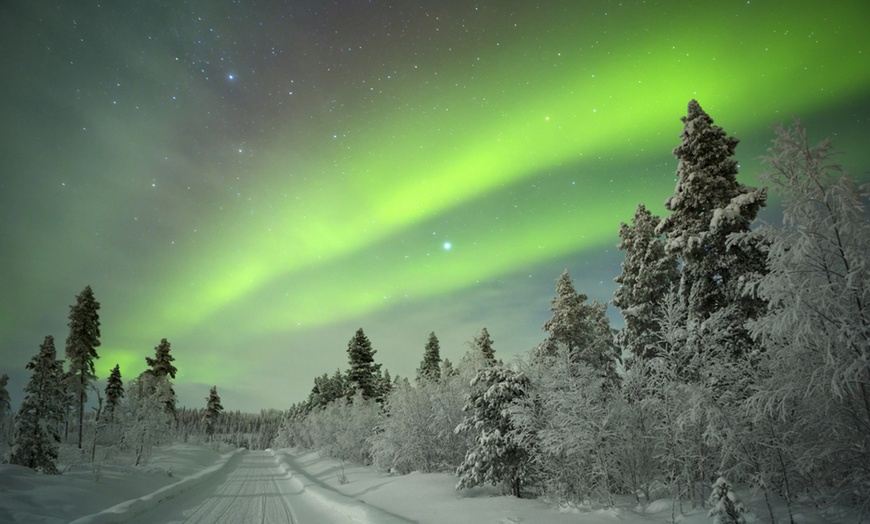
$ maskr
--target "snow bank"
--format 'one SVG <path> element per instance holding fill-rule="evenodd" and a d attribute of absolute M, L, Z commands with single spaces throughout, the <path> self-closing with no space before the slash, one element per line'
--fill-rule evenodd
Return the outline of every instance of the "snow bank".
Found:
<path fill-rule="evenodd" d="M 172 484 L 165 486 L 150 494 L 115 505 L 98 513 L 82 517 L 71 522 L 78 524 L 96 524 L 122 522 L 155 507 L 163 501 L 174 498 L 210 478 L 225 467 L 244 450 L 240 448 L 231 452 L 223 454 L 219 460 L 212 465 L 187 476 Z M 180 460 L 173 460 L 169 471 L 173 471 L 178 464 L 191 465 L 191 460 Z M 193 464 L 197 463 L 196 459 L 201 458 L 193 452 L 194 459 Z"/>

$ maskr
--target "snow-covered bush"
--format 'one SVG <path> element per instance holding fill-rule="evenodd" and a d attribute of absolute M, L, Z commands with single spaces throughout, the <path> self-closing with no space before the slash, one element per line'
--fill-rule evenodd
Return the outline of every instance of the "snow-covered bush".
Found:
<path fill-rule="evenodd" d="M 462 409 L 469 389 L 468 381 L 457 373 L 437 380 L 421 380 L 416 387 L 406 384 L 400 384 L 388 396 L 377 432 L 373 438 L 373 459 L 376 466 L 384 470 L 397 472 L 402 474 L 417 470 L 426 472 L 443 471 L 453 471 L 462 461 L 469 446 L 468 435 L 455 433 L 454 429 L 463 417 Z"/>
<path fill-rule="evenodd" d="M 729 482 L 723 477 L 719 477 L 713 485 L 711 494 L 709 498 L 709 502 L 711 506 L 708 516 L 712 517 L 714 524 L 746 524 L 746 520 L 744 516 L 748 511 L 744 504 L 738 499 Z"/>

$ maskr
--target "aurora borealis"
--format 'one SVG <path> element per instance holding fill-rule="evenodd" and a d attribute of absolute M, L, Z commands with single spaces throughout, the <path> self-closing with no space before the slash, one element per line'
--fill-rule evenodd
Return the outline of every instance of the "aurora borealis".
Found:
<path fill-rule="evenodd" d="M 610 300 L 622 255 L 615 249 L 619 227 L 642 201 L 657 212 L 674 189 L 675 147 L 688 101 L 694 97 L 727 132 L 740 138 L 741 180 L 752 184 L 773 123 L 799 116 L 816 139 L 832 136 L 847 170 L 867 180 L 870 160 L 864 140 L 870 115 L 870 10 L 864 1 L 818 2 L 561 1 L 411 2 L 234 1 L 34 2 L 13 0 L 0 6 L 2 113 L 0 223 L 4 292 L 0 301 L 0 373 L 9 373 L 13 403 L 20 401 L 25 365 L 47 333 L 65 340 L 68 308 L 84 285 L 91 285 L 101 306 L 100 379 L 118 362 L 125 381 L 136 376 L 162 337 L 170 340 L 179 370 L 177 388 L 182 403 L 199 406 L 214 383 L 228 409 L 284 408 L 308 395 L 314 376 L 346 367 L 346 343 L 359 326 L 367 332 L 380 362 L 394 374 L 413 375 L 430 330 L 441 339 L 442 355 L 457 361 L 478 329 L 487 326 L 501 358 L 527 350 L 541 339 L 556 276 L 568 267 L 579 290 L 600 301 Z"/>

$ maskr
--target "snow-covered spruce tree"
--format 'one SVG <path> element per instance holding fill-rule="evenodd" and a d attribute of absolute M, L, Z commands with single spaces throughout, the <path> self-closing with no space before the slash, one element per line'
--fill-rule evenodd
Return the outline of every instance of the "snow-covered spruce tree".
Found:
<path fill-rule="evenodd" d="M 7 373 L 0 376 L 0 444 L 5 445 L 11 435 L 11 431 L 13 426 L 12 421 L 13 417 L 11 407 L 11 399 L 7 388 L 9 379 Z"/>
<path fill-rule="evenodd" d="M 621 286 L 614 293 L 613 304 L 620 309 L 625 321 L 625 326 L 616 337 L 618 345 L 630 351 L 633 356 L 647 358 L 654 356 L 652 349 L 654 344 L 653 335 L 657 328 L 654 322 L 656 309 L 660 304 L 665 293 L 678 282 L 679 275 L 676 257 L 665 252 L 663 238 L 655 231 L 661 219 L 647 210 L 642 203 L 637 209 L 631 225 L 622 223 L 619 234 L 621 240 L 616 247 L 625 252 L 625 258 L 621 265 L 621 274 L 614 281 Z"/>
<path fill-rule="evenodd" d="M 738 140 L 727 135 L 700 106 L 696 100 L 688 103 L 688 115 L 682 118 L 684 128 L 680 136 L 681 144 L 672 151 L 679 161 L 676 174 L 678 179 L 674 194 L 666 200 L 665 206 L 671 213 L 662 220 L 656 229 L 656 233 L 666 235 L 665 252 L 679 258 L 682 264 L 679 283 L 679 294 L 686 307 L 687 317 L 690 321 L 703 322 L 714 312 L 736 303 L 740 313 L 734 322 L 756 317 L 764 308 L 757 298 L 740 293 L 741 282 L 748 276 L 764 271 L 763 247 L 756 243 L 727 244 L 730 234 L 746 232 L 766 200 L 766 189 L 747 186 L 737 181 L 738 165 L 733 157 Z M 751 341 L 744 333 L 738 333 L 743 343 L 734 344 L 735 349 L 748 347 Z"/>
<path fill-rule="evenodd" d="M 78 430 L 78 448 L 82 447 L 83 424 L 85 404 L 87 400 L 87 390 L 90 384 L 96 379 L 94 361 L 99 358 L 96 348 L 100 346 L 100 324 L 98 311 L 101 305 L 95 300 L 93 292 L 90 286 L 86 286 L 82 292 L 78 295 L 76 304 L 70 306 L 69 321 L 69 334 L 66 341 L 66 358 L 69 363 L 70 387 L 70 393 L 74 395 L 77 412 Z"/>
<path fill-rule="evenodd" d="M 523 374 L 530 378 L 529 394 L 517 399 L 506 408 L 510 415 L 513 439 L 529 452 L 535 471 L 534 477 L 541 483 L 545 493 L 557 499 L 575 502 L 591 502 L 595 500 L 609 506 L 613 505 L 614 480 L 621 485 L 616 452 L 621 430 L 618 411 L 614 410 L 614 392 L 600 372 L 582 360 L 574 359 L 569 348 L 560 343 L 553 352 L 521 365 Z"/>
<path fill-rule="evenodd" d="M 332 376 L 325 373 L 314 379 L 314 385 L 309 395 L 307 404 L 312 408 L 324 407 L 335 400 L 346 398 L 352 389 L 349 386 L 347 378 L 338 368 Z"/>
<path fill-rule="evenodd" d="M 474 337 L 472 341 L 472 353 L 476 355 L 480 355 L 484 361 L 491 365 L 496 365 L 495 352 L 493 346 L 493 342 L 486 327 L 483 327 Z"/>
<path fill-rule="evenodd" d="M 482 368 L 471 382 L 472 392 L 467 396 L 464 410 L 467 414 L 454 430 L 458 433 L 469 432 L 474 440 L 463 461 L 457 469 L 459 480 L 456 488 L 461 489 L 486 483 L 506 486 L 514 496 L 521 497 L 523 487 L 528 480 L 531 472 L 531 451 L 528 446 L 518 440 L 508 409 L 511 404 L 527 396 L 530 388 L 530 381 L 525 374 L 500 366 Z"/>
<path fill-rule="evenodd" d="M 171 349 L 171 345 L 165 337 L 155 348 L 155 358 L 146 357 L 145 360 L 150 369 L 143 372 L 157 379 L 165 378 L 168 385 L 168 396 L 165 401 L 165 409 L 174 419 L 176 411 L 176 395 L 169 379 L 174 379 L 177 372 L 176 366 L 172 363 L 176 359 L 170 353 Z M 145 384 L 152 385 L 162 384 L 160 381 L 150 381 Z"/>
<path fill-rule="evenodd" d="M 64 407 L 65 395 L 63 380 L 63 362 L 57 359 L 53 336 L 46 336 L 39 352 L 25 367 L 33 372 L 30 379 L 24 388 L 26 394 L 15 418 L 16 427 L 10 463 L 21 465 L 49 474 L 59 474 L 56 463 L 58 457 L 59 427 L 63 422 L 65 415 Z"/>
<path fill-rule="evenodd" d="M 765 161 L 770 170 L 762 177 L 782 194 L 784 210 L 782 227 L 765 226 L 733 240 L 736 245 L 759 238 L 768 245 L 767 274 L 761 275 L 745 289 L 769 303 L 767 314 L 750 324 L 750 332 L 765 348 L 761 365 L 768 370 L 768 378 L 756 385 L 756 392 L 750 399 L 749 408 L 759 422 L 769 417 L 774 423 L 765 425 L 786 442 L 779 449 L 785 465 L 781 470 L 780 489 L 798 493 L 805 491 L 837 496 L 853 493 L 862 500 L 870 500 L 870 296 L 870 222 L 866 206 L 870 196 L 870 185 L 860 186 L 835 163 L 830 140 L 811 147 L 804 128 L 797 122 L 791 127 L 776 127 L 776 137 Z"/>
<path fill-rule="evenodd" d="M 204 417 L 204 428 L 207 440 L 211 441 L 215 432 L 215 426 L 224 408 L 221 404 L 221 399 L 217 392 L 216 386 L 212 386 L 208 397 L 206 397 L 207 402 Z"/>
<path fill-rule="evenodd" d="M 103 413 L 106 420 L 110 423 L 114 422 L 114 418 L 115 412 L 119 405 L 124 395 L 124 388 L 122 378 L 120 371 L 119 364 L 116 364 L 109 375 L 105 389 L 106 403 Z"/>
<path fill-rule="evenodd" d="M 424 349 L 424 354 L 420 366 L 417 370 L 417 383 L 427 380 L 436 380 L 441 376 L 440 369 L 441 360 L 440 353 L 440 344 L 434 332 L 431 332 Z"/>
<path fill-rule="evenodd" d="M 708 501 L 712 507 L 708 515 L 713 518 L 714 524 L 746 524 L 745 516 L 748 512 L 747 508 L 737 497 L 728 481 L 723 477 L 719 477 L 712 487 L 712 491 Z"/>
<path fill-rule="evenodd" d="M 556 295 L 553 299 L 551 309 L 553 316 L 544 323 L 543 328 L 549 335 L 533 352 L 533 360 L 555 354 L 560 346 L 567 348 L 573 359 L 584 362 L 595 369 L 611 383 L 615 385 L 618 381 L 616 369 L 619 359 L 618 349 L 615 345 L 609 322 L 605 314 L 606 306 L 595 301 L 589 304 L 585 303 L 587 299 L 586 295 L 576 292 L 572 281 L 566 269 L 556 281 Z"/>
<path fill-rule="evenodd" d="M 347 375 L 351 388 L 361 390 L 364 399 L 378 398 L 379 386 L 377 379 L 377 373 L 381 365 L 374 363 L 374 354 L 376 353 L 361 327 L 351 339 L 348 344 L 348 358 L 350 367 Z"/>

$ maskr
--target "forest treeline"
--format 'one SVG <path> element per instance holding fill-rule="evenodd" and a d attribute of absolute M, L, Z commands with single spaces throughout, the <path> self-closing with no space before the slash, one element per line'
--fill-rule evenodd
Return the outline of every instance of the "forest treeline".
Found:
<path fill-rule="evenodd" d="M 464 357 L 456 364 L 441 358 L 437 334 L 429 334 L 415 378 L 393 377 L 375 359 L 376 351 L 362 328 L 348 341 L 348 369 L 316 377 L 309 397 L 285 411 L 250 415 L 224 412 L 215 386 L 200 410 L 177 409 L 172 383 L 176 370 L 165 338 L 156 348 L 147 370 L 124 386 L 117 365 L 102 393 L 93 386 L 95 349 L 99 344 L 99 306 L 88 286 L 71 308 L 65 371 L 49 336 L 27 368 L 33 372 L 20 410 L 12 417 L 5 378 L 0 378 L 3 438 L 12 442 L 9 461 L 56 473 L 57 442 L 64 440 L 95 449 L 98 443 L 134 449 L 139 462 L 155 444 L 171 439 L 220 440 L 251 447 L 294 446 L 318 450 L 334 458 L 368 464 L 393 473 L 446 471 L 457 475 L 457 490 L 488 482 L 518 497 L 546 496 L 559 501 L 611 505 L 616 495 L 632 495 L 641 506 L 661 498 L 673 499 L 675 516 L 685 506 L 708 507 L 717 520 L 739 522 L 745 510 L 731 490 L 732 481 L 761 491 L 774 521 L 774 501 L 784 501 L 792 521 L 795 503 L 867 507 L 870 493 L 870 225 L 866 208 L 870 189 L 840 169 L 829 140 L 812 146 L 801 123 L 776 127 L 760 189 L 739 182 L 735 151 L 738 139 L 728 136 L 693 99 L 674 155 L 678 160 L 675 193 L 664 202 L 668 215 L 659 218 L 640 203 L 631 222 L 620 226 L 618 247 L 625 255 L 612 304 L 620 310 L 626 325 L 618 331 L 611 327 L 602 305 L 577 290 L 567 270 L 559 276 L 542 343 L 508 362 L 497 359 L 494 341 L 485 327 L 475 334 Z M 758 211 L 766 204 L 768 188 L 782 200 L 783 218 L 781 225 L 758 223 Z M 88 393 L 97 395 L 98 410 L 86 415 L 84 408 Z"/>
<path fill-rule="evenodd" d="M 736 138 L 728 136 L 693 99 L 674 153 L 678 161 L 676 191 L 664 204 L 669 214 L 660 218 L 639 204 L 631 223 L 621 225 L 619 249 L 625 253 L 613 302 L 625 319 L 624 329 L 613 331 L 601 305 L 576 290 L 567 271 L 558 278 L 543 342 L 507 364 L 495 358 L 493 341 L 484 327 L 474 338 L 466 355 L 456 364 L 440 359 L 437 336 L 430 333 L 415 380 L 393 379 L 374 362 L 372 344 L 360 329 L 348 343 L 349 370 L 316 378 L 309 399 L 291 406 L 279 432 L 279 444 L 316 449 L 332 457 L 369 464 L 400 475 L 414 470 L 456 473 L 459 489 L 490 482 L 517 496 L 544 496 L 567 502 L 612 505 L 614 495 L 630 494 L 643 506 L 659 498 L 673 498 L 675 515 L 686 507 L 706 507 L 723 522 L 740 521 L 745 508 L 735 498 L 732 481 L 761 491 L 774 522 L 774 500 L 785 503 L 792 521 L 795 502 L 867 507 L 870 493 L 870 230 L 866 208 L 870 189 L 840 170 L 829 140 L 813 146 L 800 122 L 776 127 L 761 179 L 781 199 L 784 211 L 782 225 L 759 224 L 757 218 L 769 191 L 737 181 Z"/>

